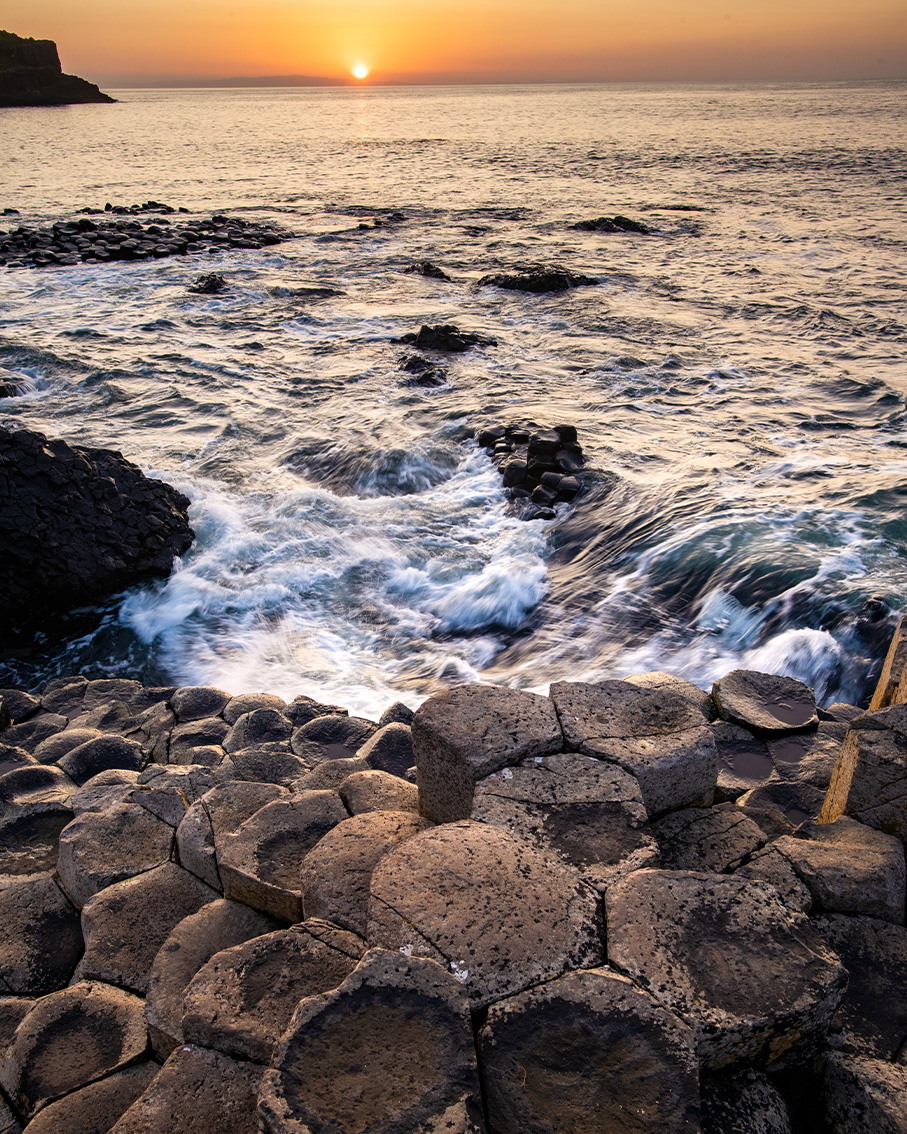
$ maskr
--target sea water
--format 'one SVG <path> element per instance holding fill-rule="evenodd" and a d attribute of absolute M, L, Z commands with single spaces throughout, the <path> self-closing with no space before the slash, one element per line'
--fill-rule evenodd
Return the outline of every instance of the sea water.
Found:
<path fill-rule="evenodd" d="M 52 223 L 83 207 L 160 200 L 201 215 L 219 212 L 284 224 L 295 238 L 267 249 L 38 270 L 0 268 L 0 364 L 25 376 L 27 393 L 0 403 L 0 424 L 118 451 L 187 494 L 197 539 L 172 575 L 47 623 L 0 658 L 0 683 L 35 688 L 63 672 L 318 696 L 370 715 L 459 681 L 489 681 L 543 690 L 552 679 L 596 680 L 659 668 L 706 686 L 736 666 L 794 675 L 814 686 L 821 701 L 865 699 L 907 588 L 907 311 L 904 292 L 907 84 L 860 85 L 610 86 L 114 91 L 118 104 L 0 111 L 0 206 L 20 210 L 0 225 Z M 575 424 L 587 458 L 586 491 L 552 521 L 519 521 L 474 433 L 490 422 Z M 396 338 L 425 324 L 451 323 L 497 341 L 445 359 L 447 382 L 433 389 L 408 385 Z M 559 264 L 598 279 L 598 286 L 542 296 L 476 286 L 482 275 L 523 263 Z M 573 222 L 619 213 L 649 224 L 651 236 L 575 231 Z M 211 269 L 224 273 L 229 289 L 216 296 L 190 294 L 188 284 Z M 441 266 L 451 283 L 404 272 L 422 259 Z"/>

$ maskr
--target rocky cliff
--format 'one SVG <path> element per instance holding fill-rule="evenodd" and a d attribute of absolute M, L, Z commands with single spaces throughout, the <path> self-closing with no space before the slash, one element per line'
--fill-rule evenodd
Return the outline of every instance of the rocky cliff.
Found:
<path fill-rule="evenodd" d="M 117 101 L 100 91 L 97 86 L 75 76 L 63 74 L 55 42 L 21 37 L 5 31 L 0 31 L 0 107 L 55 106 L 78 103 L 111 102 Z"/>

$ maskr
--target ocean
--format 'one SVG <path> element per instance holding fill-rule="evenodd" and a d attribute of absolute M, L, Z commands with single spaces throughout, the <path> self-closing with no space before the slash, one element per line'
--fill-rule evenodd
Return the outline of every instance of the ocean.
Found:
<path fill-rule="evenodd" d="M 53 620 L 0 656 L 0 684 L 34 689 L 65 672 L 318 697 L 373 716 L 397 699 L 414 706 L 443 685 L 484 680 L 544 691 L 551 680 L 599 680 L 653 669 L 676 673 L 703 687 L 738 666 L 792 675 L 813 686 L 821 703 L 865 701 L 907 591 L 907 308 L 905 304 L 907 83 L 844 84 L 631 85 L 112 91 L 119 104 L 0 111 L 0 211 L 0 228 L 56 221 L 82 207 L 159 200 L 203 216 L 216 212 L 284 224 L 296 237 L 273 248 L 36 270 L 0 268 L 0 365 L 24 375 L 28 391 L 0 403 L 0 423 L 120 452 L 189 495 L 197 541 L 170 576 Z M 549 521 L 516 518 L 491 459 L 472 439 L 482 425 L 522 421 L 576 425 L 587 463 L 585 492 Z M 411 386 L 395 339 L 425 324 L 453 324 L 497 341 L 445 359 L 446 381 L 434 388 Z M 482 275 L 526 263 L 557 264 L 598 279 L 598 286 L 540 295 L 476 286 Z M 618 214 L 646 223 L 652 235 L 576 231 L 574 222 Z M 187 291 L 201 272 L 222 271 L 229 289 L 212 297 Z M 442 267 L 451 282 L 405 272 L 423 259 Z"/>

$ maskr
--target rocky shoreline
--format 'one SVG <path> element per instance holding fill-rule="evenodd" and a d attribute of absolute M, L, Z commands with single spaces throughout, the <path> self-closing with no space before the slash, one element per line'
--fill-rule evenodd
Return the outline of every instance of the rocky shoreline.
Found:
<path fill-rule="evenodd" d="M 716 1134 L 876 1134 L 907 1129 L 907 1026 L 905 892 L 907 706 L 817 708 L 810 690 L 792 679 L 735 670 L 707 692 L 667 674 L 643 674 L 620 681 L 555 683 L 547 696 L 492 686 L 459 686 L 433 696 L 415 712 L 393 704 L 377 722 L 351 716 L 340 706 L 204 687 L 148 688 L 127 680 L 57 679 L 39 691 L 0 690 L 0 1131 L 230 1134 L 323 1131 L 531 1134 L 622 1130 Z M 831 782 L 838 782 L 834 822 L 817 822 Z M 848 770 L 860 813 L 855 819 L 839 784 Z"/>
<path fill-rule="evenodd" d="M 91 103 L 113 103 L 117 101 L 99 90 L 98 86 L 79 77 L 63 73 L 56 45 L 53 41 L 21 37 L 6 31 L 0 31 L 0 107 L 47 107 Z"/>

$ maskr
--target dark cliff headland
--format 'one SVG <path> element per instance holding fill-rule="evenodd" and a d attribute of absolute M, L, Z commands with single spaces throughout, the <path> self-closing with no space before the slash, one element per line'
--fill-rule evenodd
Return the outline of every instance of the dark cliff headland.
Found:
<path fill-rule="evenodd" d="M 6 31 L 0 31 L 0 107 L 57 106 L 81 103 L 116 102 L 95 85 L 81 78 L 63 73 L 56 45 L 53 41 L 24 38 Z"/>

